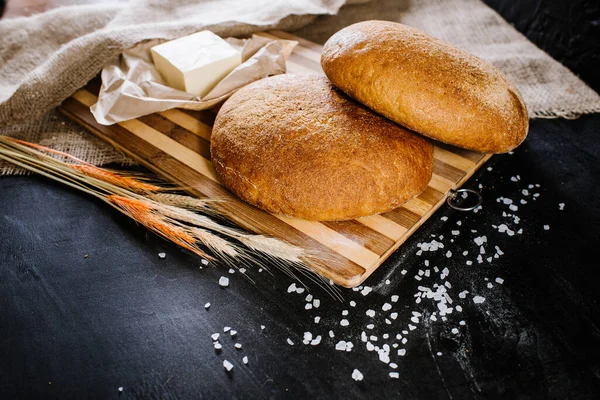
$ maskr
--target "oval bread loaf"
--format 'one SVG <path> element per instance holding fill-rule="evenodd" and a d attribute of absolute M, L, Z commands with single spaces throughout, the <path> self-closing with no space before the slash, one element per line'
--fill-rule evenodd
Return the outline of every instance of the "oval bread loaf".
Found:
<path fill-rule="evenodd" d="M 220 109 L 215 121 L 211 138 L 211 158 L 215 171 L 224 185 L 240 198 L 266 211 L 309 220 L 346 220 L 391 210 L 421 193 L 431 179 L 433 167 L 433 146 L 428 140 L 401 127 L 367 109 L 333 87 L 323 76 L 296 76 L 287 74 L 267 78 L 245 86 L 228 99 Z"/>
<path fill-rule="evenodd" d="M 398 23 L 382 21 L 366 21 L 354 24 L 337 32 L 325 43 L 321 58 L 321 64 L 326 75 L 333 84 L 352 97 L 378 113 L 410 129 L 436 140 L 460 147 L 486 153 L 502 153 L 514 149 L 525 139 L 528 129 L 528 113 L 524 102 L 516 87 L 496 68 L 471 54 L 413 28 Z"/>

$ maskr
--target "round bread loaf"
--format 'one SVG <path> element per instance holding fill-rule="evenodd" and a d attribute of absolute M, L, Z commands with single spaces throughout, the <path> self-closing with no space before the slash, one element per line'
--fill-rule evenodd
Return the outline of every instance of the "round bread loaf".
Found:
<path fill-rule="evenodd" d="M 399 126 L 360 105 L 332 86 L 323 76 L 297 76 L 286 74 L 260 80 L 242 88 L 226 101 L 216 117 L 211 138 L 211 157 L 215 171 L 224 185 L 240 198 L 266 211 L 309 220 L 346 220 L 391 210 L 422 192 L 431 178 L 433 166 L 433 145 L 426 139 Z"/>
<path fill-rule="evenodd" d="M 486 153 L 502 153 L 514 149 L 525 139 L 528 129 L 528 113 L 524 102 L 516 87 L 496 68 L 471 54 L 413 28 L 398 23 L 382 21 L 366 21 L 354 24 L 337 32 L 325 43 L 321 58 L 321 65 L 326 75 L 333 84 L 355 99 L 380 114 L 410 129 L 436 140 L 460 147 Z"/>

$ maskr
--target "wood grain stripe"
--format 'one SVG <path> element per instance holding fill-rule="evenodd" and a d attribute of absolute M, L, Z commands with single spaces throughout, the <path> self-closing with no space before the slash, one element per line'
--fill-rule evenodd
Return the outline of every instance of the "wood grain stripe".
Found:
<path fill-rule="evenodd" d="M 434 146 L 434 158 L 439 160 L 451 166 L 463 171 L 467 171 L 471 169 L 475 163 L 472 161 L 442 148 Z"/>
<path fill-rule="evenodd" d="M 198 119 L 188 114 L 183 112 L 178 109 L 173 109 L 165 111 L 159 113 L 160 115 L 176 124 L 197 135 L 207 141 L 210 141 L 211 133 L 212 129 L 211 126 L 207 125 Z"/>
<path fill-rule="evenodd" d="M 324 225 L 349 238 L 355 242 L 368 249 L 380 256 L 383 254 L 394 244 L 395 240 L 391 239 L 363 224 L 355 220 L 348 220 L 350 221 L 322 222 Z"/>
<path fill-rule="evenodd" d="M 465 172 L 450 165 L 445 163 L 437 158 L 434 158 L 434 174 L 438 175 L 448 180 L 455 182 L 459 181 L 464 175 L 465 177 Z"/>
<path fill-rule="evenodd" d="M 385 218 L 389 219 L 394 222 L 408 229 L 412 228 L 415 224 L 420 218 L 420 216 L 409 210 L 402 207 L 400 207 L 388 212 L 381 215 Z"/>
<path fill-rule="evenodd" d="M 276 217 L 316 240 L 350 260 L 366 269 L 376 264 L 379 259 L 378 255 L 332 229 L 326 226 L 321 223 L 275 215 Z"/>
<path fill-rule="evenodd" d="M 363 224 L 389 238 L 394 241 L 398 240 L 407 232 L 407 228 L 389 219 L 385 218 L 381 215 L 372 215 L 357 219 L 356 221 Z"/>

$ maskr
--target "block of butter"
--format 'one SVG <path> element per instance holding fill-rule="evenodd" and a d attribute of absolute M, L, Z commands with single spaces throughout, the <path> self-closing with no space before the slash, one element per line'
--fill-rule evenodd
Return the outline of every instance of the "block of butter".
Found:
<path fill-rule="evenodd" d="M 242 62 L 241 53 L 217 35 L 206 30 L 157 45 L 151 48 L 152 59 L 156 67 L 170 87 L 203 97 L 221 80 Z"/>

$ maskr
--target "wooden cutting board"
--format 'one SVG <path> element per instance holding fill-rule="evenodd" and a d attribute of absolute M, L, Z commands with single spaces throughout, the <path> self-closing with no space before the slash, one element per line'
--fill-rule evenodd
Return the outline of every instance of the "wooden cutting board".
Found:
<path fill-rule="evenodd" d="M 274 236 L 315 252 L 319 256 L 313 267 L 318 273 L 344 287 L 354 287 L 362 283 L 394 251 L 445 202 L 448 192 L 461 186 L 491 156 L 443 145 L 436 145 L 434 152 L 434 174 L 426 190 L 419 196 L 393 211 L 344 222 L 313 222 L 276 216 L 262 211 L 239 200 L 219 184 L 210 161 L 209 147 L 211 128 L 215 115 L 214 111 L 199 112 L 175 109 L 108 126 L 98 124 L 88 109 L 95 102 L 100 88 L 96 80 L 75 93 L 60 106 L 62 112 L 131 157 L 168 180 L 188 188 L 191 194 L 201 197 L 215 197 L 229 199 L 220 206 L 222 211 L 239 226 L 252 231 Z M 296 74 L 323 74 L 320 65 L 321 46 L 281 31 L 272 31 L 261 35 L 268 37 L 297 40 L 299 44 L 288 60 L 288 72 Z"/>

